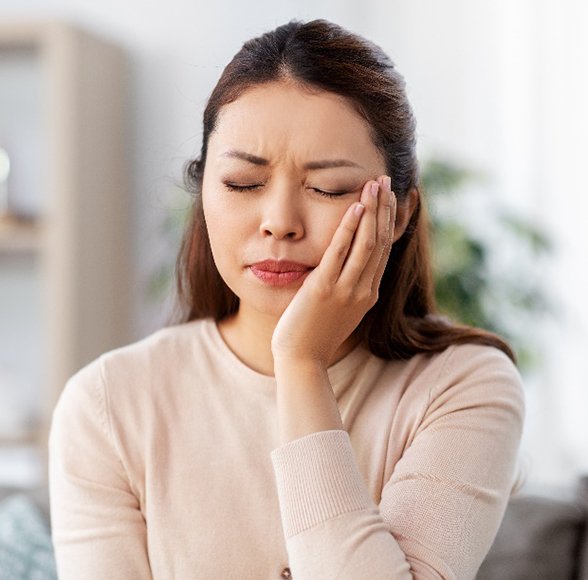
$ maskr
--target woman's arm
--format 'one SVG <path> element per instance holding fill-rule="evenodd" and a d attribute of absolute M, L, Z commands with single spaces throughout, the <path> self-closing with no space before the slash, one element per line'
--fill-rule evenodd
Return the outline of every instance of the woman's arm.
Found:
<path fill-rule="evenodd" d="M 364 185 L 359 202 L 351 204 L 344 216 L 318 266 L 306 279 L 280 318 L 272 336 L 272 350 L 277 388 L 278 422 L 280 440 L 283 444 L 307 434 L 328 429 L 339 429 L 343 426 L 327 374 L 327 370 L 344 341 L 348 339 L 367 312 L 377 301 L 380 282 L 389 256 L 394 236 L 403 230 L 404 224 L 396 231 L 396 199 L 390 188 L 390 177 L 382 176 L 376 181 L 370 180 Z"/>
<path fill-rule="evenodd" d="M 324 579 L 343 580 L 425 578 L 469 579 L 474 577 L 498 530 L 512 486 L 524 414 L 523 390 L 517 370 L 504 354 L 491 347 L 467 345 L 449 349 L 444 355 L 445 365 L 438 382 L 430 388 L 430 401 L 423 402 L 427 410 L 414 438 L 383 487 L 379 506 L 371 500 L 356 462 L 348 433 L 341 429 L 316 432 L 287 443 L 272 452 L 283 524 L 293 577 L 297 580 Z M 390 440 L 390 449 L 399 444 Z M 381 427 L 374 423 L 374 433 Z"/>
<path fill-rule="evenodd" d="M 126 472 L 115 447 L 106 406 L 100 358 L 80 371 L 69 380 L 54 411 L 49 443 L 49 469 L 52 534 L 60 580 L 77 580 L 103 578 L 111 580 L 149 580 L 151 576 L 146 545 L 146 527 L 137 498 L 130 487 Z"/>

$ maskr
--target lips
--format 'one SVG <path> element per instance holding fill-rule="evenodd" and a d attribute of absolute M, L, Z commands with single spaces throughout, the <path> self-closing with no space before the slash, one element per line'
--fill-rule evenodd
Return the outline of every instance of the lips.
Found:
<path fill-rule="evenodd" d="M 286 286 L 302 278 L 310 272 L 314 267 L 296 262 L 284 260 L 265 260 L 256 263 L 249 266 L 250 271 L 261 281 L 271 286 Z"/>

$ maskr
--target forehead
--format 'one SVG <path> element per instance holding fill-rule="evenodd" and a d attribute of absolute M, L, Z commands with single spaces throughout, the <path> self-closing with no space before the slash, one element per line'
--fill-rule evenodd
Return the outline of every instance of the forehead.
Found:
<path fill-rule="evenodd" d="M 246 91 L 235 101 L 226 105 L 221 109 L 215 130 L 210 136 L 209 151 L 214 157 L 231 148 L 236 148 L 267 158 L 274 162 L 276 158 L 303 163 L 315 158 L 336 157 L 350 158 L 365 167 L 381 166 L 382 157 L 372 140 L 368 123 L 345 97 L 324 91 L 311 92 L 293 84 L 279 82 L 256 86 Z"/>

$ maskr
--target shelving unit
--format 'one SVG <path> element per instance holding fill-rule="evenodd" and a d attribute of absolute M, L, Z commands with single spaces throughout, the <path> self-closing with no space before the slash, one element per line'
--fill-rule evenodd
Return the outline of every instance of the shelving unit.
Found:
<path fill-rule="evenodd" d="M 14 215 L 0 217 L 0 404 L 6 407 L 0 410 L 0 485 L 11 482 L 9 468 L 2 464 L 2 452 L 10 449 L 12 462 L 16 451 L 24 446 L 38 453 L 42 481 L 30 481 L 31 486 L 46 482 L 47 439 L 53 408 L 68 378 L 100 354 L 130 341 L 129 310 L 129 229 L 127 78 L 124 56 L 120 48 L 77 27 L 60 21 L 1 21 L 0 26 L 0 145 L 10 153 L 9 142 L 18 142 L 20 129 L 28 131 L 26 146 L 14 150 L 15 162 L 8 179 L 14 178 L 16 202 L 27 204 L 27 220 Z M 12 435 L 6 424 L 24 408 L 28 399 L 29 428 Z M 20 100 L 18 83 L 5 79 L 30 78 L 23 86 Z M 22 123 L 10 108 L 17 101 Z"/>
<path fill-rule="evenodd" d="M 8 219 L 0 217 L 0 254 L 25 253 L 33 253 L 38 252 L 42 249 L 40 243 L 43 234 L 42 229 L 42 223 L 40 219 L 32 221 L 26 220 Z"/>

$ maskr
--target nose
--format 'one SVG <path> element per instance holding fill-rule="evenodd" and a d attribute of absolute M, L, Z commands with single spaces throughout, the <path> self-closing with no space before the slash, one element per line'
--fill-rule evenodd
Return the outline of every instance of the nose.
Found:
<path fill-rule="evenodd" d="M 304 231 L 303 218 L 299 204 L 300 193 L 296 190 L 289 187 L 284 186 L 267 193 L 262 202 L 262 214 L 259 230 L 262 236 L 266 237 L 271 236 L 279 240 L 283 239 L 298 240 L 304 236 Z"/>

